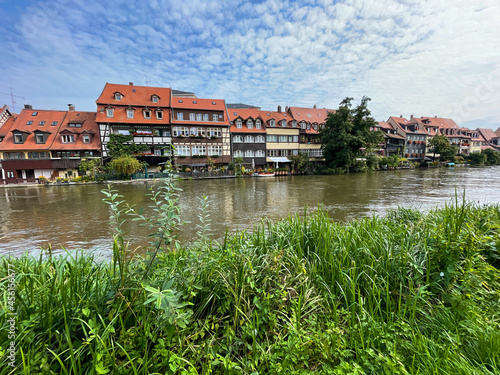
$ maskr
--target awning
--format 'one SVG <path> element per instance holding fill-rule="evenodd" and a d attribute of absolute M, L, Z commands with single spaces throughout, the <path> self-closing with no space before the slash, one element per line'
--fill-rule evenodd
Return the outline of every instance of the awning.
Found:
<path fill-rule="evenodd" d="M 268 162 L 274 162 L 289 163 L 292 161 L 286 157 L 267 157 L 266 160 Z"/>

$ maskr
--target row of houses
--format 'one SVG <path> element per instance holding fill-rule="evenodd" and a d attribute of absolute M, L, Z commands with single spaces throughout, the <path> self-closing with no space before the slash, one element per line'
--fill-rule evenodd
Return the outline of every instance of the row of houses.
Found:
<path fill-rule="evenodd" d="M 243 104 L 226 104 L 224 99 L 202 99 L 192 93 L 167 88 L 107 83 L 96 102 L 97 112 L 79 112 L 70 103 L 66 111 L 34 109 L 27 104 L 19 114 L 13 114 L 5 105 L 0 114 L 0 166 L 2 183 L 32 182 L 41 175 L 51 180 L 59 177 L 70 178 L 81 173 L 78 168 L 83 158 L 101 158 L 105 163 L 110 157 L 109 142 L 123 134 L 144 149 L 136 156 L 147 164 L 147 172 L 154 172 L 169 159 L 176 167 L 205 168 L 208 161 L 222 166 L 241 156 L 246 164 L 254 168 L 291 166 L 289 156 L 307 153 L 312 161 L 323 161 L 319 133 L 327 117 L 335 109 L 278 106 L 276 111 L 269 111 Z M 429 158 L 428 139 L 437 134 L 446 135 L 452 144 L 457 144 L 460 154 L 477 152 L 486 147 L 497 147 L 499 136 L 489 129 L 468 130 L 460 127 L 451 119 L 412 116 L 409 120 L 402 117 L 389 117 L 388 121 L 379 123 L 375 130 L 384 131 L 385 143 L 376 151 L 381 155 L 397 154 L 417 161 Z"/>

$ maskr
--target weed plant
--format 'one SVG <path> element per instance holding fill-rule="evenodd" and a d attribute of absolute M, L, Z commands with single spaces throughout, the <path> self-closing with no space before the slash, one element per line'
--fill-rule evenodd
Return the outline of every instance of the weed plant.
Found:
<path fill-rule="evenodd" d="M 249 233 L 228 234 L 220 245 L 209 238 L 209 203 L 206 198 L 200 199 L 201 210 L 197 238 L 192 245 L 184 246 L 175 240 L 175 230 L 180 223 L 174 181 L 169 180 L 151 195 L 154 219 L 146 219 L 141 211 L 127 206 L 111 188 L 105 193 L 117 227 L 113 258 L 108 264 L 85 254 L 33 258 L 29 256 L 2 259 L 0 274 L 2 290 L 6 290 L 8 263 L 16 269 L 17 356 L 15 369 L 9 366 L 5 355 L 9 341 L 4 333 L 8 330 L 6 292 L 1 303 L 0 372 L 34 374 L 390 374 L 500 374 L 500 272 L 500 207 L 496 205 L 479 206 L 459 201 L 424 214 L 416 210 L 401 208 L 392 211 L 385 217 L 376 217 L 343 223 L 333 222 L 322 209 L 276 222 L 264 220 Z M 134 256 L 128 247 L 121 223 L 131 216 L 154 231 L 147 256 Z"/>

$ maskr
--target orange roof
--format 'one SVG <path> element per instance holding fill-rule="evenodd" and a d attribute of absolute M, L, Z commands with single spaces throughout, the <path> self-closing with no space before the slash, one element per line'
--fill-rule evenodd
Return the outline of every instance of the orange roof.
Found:
<path fill-rule="evenodd" d="M 89 112 L 69 111 L 66 116 L 59 130 L 59 133 L 65 132 L 68 134 L 73 133 L 75 136 L 75 143 L 63 143 L 61 135 L 55 138 L 51 148 L 53 150 L 100 150 L 101 146 L 99 130 L 99 126 L 96 122 L 96 112 Z M 90 143 L 83 143 L 83 135 L 88 135 L 90 135 Z M 77 127 L 69 126 L 69 124 L 81 124 L 81 127 Z"/>
<path fill-rule="evenodd" d="M 495 134 L 500 137 L 500 126 L 496 131 L 495 129 Z"/>
<path fill-rule="evenodd" d="M 151 107 L 170 107 L 171 99 L 171 88 L 128 85 L 107 83 L 106 84 L 100 96 L 96 101 L 97 104 L 108 105 L 117 105 Z M 115 93 L 119 93 L 123 96 L 121 100 L 115 100 Z M 158 102 L 154 103 L 152 99 L 153 95 L 159 96 Z"/>
<path fill-rule="evenodd" d="M 23 109 L 16 119 L 11 124 L 4 139 L 0 144 L 0 150 L 6 151 L 15 150 L 45 150 L 49 149 L 57 135 L 60 126 L 65 117 L 66 111 L 62 111 Z M 16 130 L 29 133 L 24 143 L 20 144 L 14 143 L 14 136 L 12 131 Z M 37 144 L 36 142 L 35 131 L 42 131 L 48 134 L 47 141 L 43 144 Z"/>
<path fill-rule="evenodd" d="M 320 108 L 291 107 L 290 106 L 289 111 L 294 119 L 298 122 L 315 123 L 321 124 L 325 123 L 329 112 L 335 113 L 336 111 L 332 109 Z"/>
<path fill-rule="evenodd" d="M 392 125 L 391 126 L 388 122 L 380 121 L 382 122 L 378 122 L 379 127 L 385 129 L 394 131 L 395 130 Z"/>
<path fill-rule="evenodd" d="M 13 125 L 15 118 L 16 117 L 9 117 L 0 129 L 0 138 L 5 137 L 8 133 L 10 130 L 12 125 Z"/>
<path fill-rule="evenodd" d="M 243 133 L 266 133 L 265 126 L 265 122 L 263 118 L 259 109 L 253 108 L 228 108 L 228 113 L 230 121 L 234 123 L 230 127 L 230 132 Z M 242 128 L 237 128 L 235 122 L 239 118 L 243 120 Z M 247 124 L 247 119 L 252 119 L 254 123 L 252 129 L 248 129 Z M 255 129 L 255 122 L 257 119 L 261 119 L 261 129 Z"/>
<path fill-rule="evenodd" d="M 193 109 L 219 111 L 226 111 L 225 100 L 221 99 L 205 99 L 195 98 L 173 97 L 171 107 L 178 109 Z"/>
<path fill-rule="evenodd" d="M 495 132 L 491 129 L 485 128 L 480 128 L 476 129 L 478 130 L 486 141 L 491 141 L 492 138 L 496 138 L 497 136 Z"/>

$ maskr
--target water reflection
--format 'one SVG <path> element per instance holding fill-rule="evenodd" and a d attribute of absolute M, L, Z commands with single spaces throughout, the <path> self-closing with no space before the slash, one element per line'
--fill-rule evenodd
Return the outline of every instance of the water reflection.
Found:
<path fill-rule="evenodd" d="M 425 209 L 450 202 L 456 191 L 460 194 L 465 190 L 467 199 L 483 203 L 500 203 L 500 176 L 498 167 L 483 168 L 468 168 L 391 171 L 335 176 L 303 176 L 268 178 L 252 178 L 202 181 L 181 181 L 179 185 L 183 190 L 181 194 L 181 213 L 183 220 L 190 222 L 184 225 L 180 233 L 182 239 L 190 240 L 196 231 L 198 198 L 205 194 L 209 197 L 213 231 L 216 238 L 222 238 L 226 229 L 231 231 L 250 228 L 263 217 L 277 219 L 285 217 L 292 213 L 302 213 L 306 205 L 310 210 L 322 206 L 334 220 L 346 220 L 379 213 L 383 214 L 389 209 L 400 205 Z M 35 253 L 50 243 L 55 250 L 68 249 L 83 249 L 108 254 L 112 241 L 113 227 L 109 222 L 110 208 L 102 202 L 104 185 L 34 187 L 0 189 L 0 254 L 19 254 L 26 250 Z M 148 194 L 153 184 L 122 184 L 115 187 L 129 204 L 138 208 L 150 205 Z M 133 246 L 143 245 L 146 240 L 147 231 L 136 222 L 131 222 L 125 228 Z"/>

